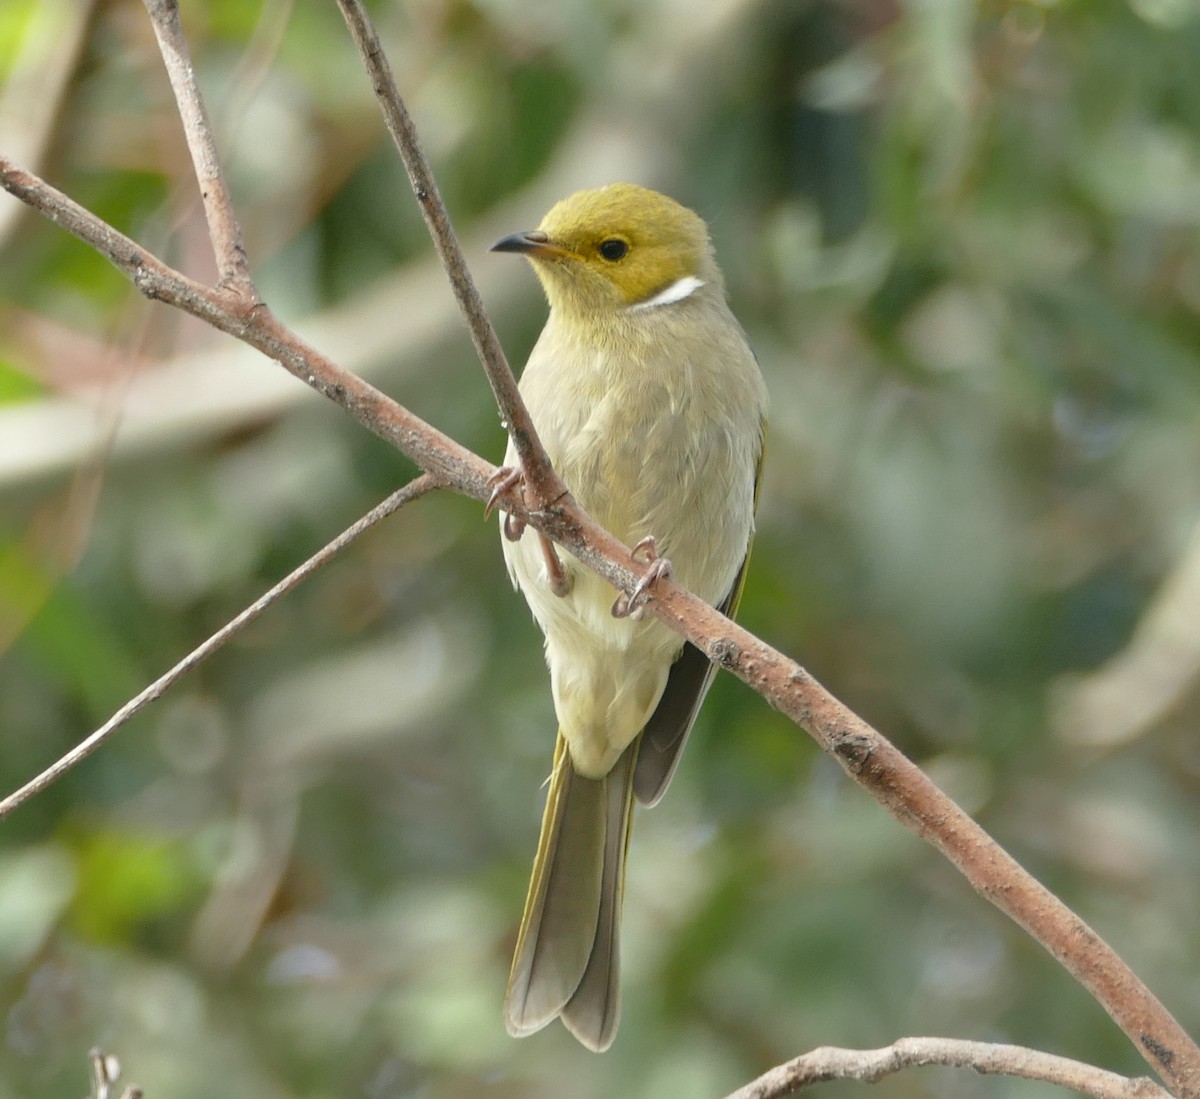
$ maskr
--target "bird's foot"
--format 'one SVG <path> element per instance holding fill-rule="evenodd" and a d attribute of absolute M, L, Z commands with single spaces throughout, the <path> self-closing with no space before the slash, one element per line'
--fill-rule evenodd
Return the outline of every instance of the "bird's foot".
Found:
<path fill-rule="evenodd" d="M 485 519 L 505 498 L 514 502 L 519 494 L 520 502 L 524 503 L 525 474 L 519 466 L 497 468 L 488 480 L 492 490 L 485 508 Z M 572 578 L 564 568 L 551 541 L 538 532 L 539 544 L 545 560 L 548 585 L 553 594 L 562 598 L 571 592 Z M 508 512 L 504 517 L 502 528 L 505 539 L 514 542 L 519 541 L 527 527 L 525 521 Z"/>
<path fill-rule="evenodd" d="M 642 618 L 650 589 L 661 579 L 672 576 L 673 568 L 668 558 L 658 556 L 654 536 L 649 536 L 636 543 L 631 552 L 631 558 L 636 563 L 646 563 L 648 568 L 629 595 L 621 593 L 614 602 L 611 613 L 616 618 L 630 617 L 636 621 Z"/>
<path fill-rule="evenodd" d="M 486 483 L 492 486 L 492 491 L 485 506 L 485 520 L 491 513 L 504 498 L 513 499 L 518 492 L 523 494 L 524 482 L 524 472 L 519 465 L 511 467 L 505 466 L 498 467 Z M 514 517 L 510 511 L 505 515 L 502 528 L 505 538 L 510 541 L 519 541 L 526 527 L 524 520 Z"/>
<path fill-rule="evenodd" d="M 540 545 L 545 561 L 548 585 L 552 593 L 559 597 L 564 597 L 571 592 L 573 584 L 573 577 L 564 568 L 557 554 L 554 544 L 544 535 L 539 532 L 538 536 Z"/>

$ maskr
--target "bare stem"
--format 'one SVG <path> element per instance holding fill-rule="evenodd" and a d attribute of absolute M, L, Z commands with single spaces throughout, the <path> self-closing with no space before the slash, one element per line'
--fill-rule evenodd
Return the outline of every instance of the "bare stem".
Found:
<path fill-rule="evenodd" d="M 486 482 L 495 468 L 355 375 L 341 369 L 278 321 L 263 304 L 248 302 L 235 293 L 209 287 L 188 278 L 47 183 L 0 155 L 0 185 L 108 258 L 146 297 L 175 306 L 257 349 L 346 410 L 364 426 L 401 450 L 423 469 L 431 471 L 462 493 L 485 501 L 490 493 Z"/>
<path fill-rule="evenodd" d="M 414 193 L 437 252 L 443 264 L 516 451 L 525 477 L 525 500 L 531 510 L 540 510 L 560 498 L 568 491 L 551 464 L 517 388 L 517 384 L 469 270 L 413 122 L 398 89 L 375 28 L 360 0 L 337 0 L 382 109 L 386 125 L 401 156 Z"/>
<path fill-rule="evenodd" d="M 873 1050 L 857 1050 L 821 1047 L 777 1067 L 726 1097 L 726 1099 L 777 1099 L 798 1093 L 814 1084 L 840 1079 L 872 1084 L 906 1068 L 935 1065 L 975 1070 L 979 1073 L 1014 1076 L 1060 1086 L 1097 1099 L 1169 1099 L 1169 1094 L 1149 1078 L 1128 1078 L 1091 1065 L 1020 1046 L 943 1038 L 916 1037 L 900 1039 L 891 1046 Z"/>
<path fill-rule="evenodd" d="M 651 611 L 801 726 L 899 821 L 939 849 L 984 897 L 1028 931 L 1095 997 L 1180 1099 L 1200 1099 L 1200 1050 L 1161 1003 L 1107 944 L 1018 864 L 893 745 L 830 694 L 807 671 L 668 579 L 651 589 Z M 339 369 L 279 323 L 263 306 L 246 306 L 230 296 L 190 281 L 57 191 L 0 157 L 0 184 L 106 254 L 148 296 L 175 304 L 262 351 L 350 412 L 359 422 L 393 443 L 450 488 L 480 500 L 488 497 L 487 479 L 493 467 L 353 375 Z M 639 579 L 628 548 L 595 524 L 569 496 L 537 512 L 515 512 L 617 588 L 629 592 Z"/>
<path fill-rule="evenodd" d="M 986 899 L 1024 928 L 1101 1004 L 1180 1099 L 1200 1097 L 1200 1049 L 1159 1000 L 1100 936 L 1021 866 L 964 811 L 895 746 L 825 690 L 809 673 L 671 582 L 657 586 L 650 606 L 660 619 L 698 644 L 714 662 L 728 669 L 804 729 L 899 822 L 936 847 Z"/>
<path fill-rule="evenodd" d="M 0 819 L 49 786 L 95 751 L 120 728 L 152 702 L 158 699 L 179 680 L 259 617 L 278 599 L 292 590 L 335 557 L 345 546 L 390 514 L 438 486 L 438 481 L 428 474 L 422 474 L 391 495 L 339 535 L 193 650 L 173 667 L 123 706 L 105 723 L 40 774 L 0 802 Z"/>
<path fill-rule="evenodd" d="M 219 274 L 219 284 L 250 301 L 258 297 L 250 275 L 240 227 L 229 192 L 212 130 L 196 79 L 180 20 L 177 0 L 144 0 L 175 96 L 199 186 Z"/>
<path fill-rule="evenodd" d="M 650 607 L 657 616 L 807 730 L 891 815 L 939 849 L 984 896 L 1029 932 L 1098 1000 L 1180 1099 L 1200 1099 L 1200 1050 L 1165 1008 L 1106 943 L 1007 854 L 895 747 L 826 691 L 805 670 L 670 581 L 662 581 L 652 589 Z M 343 371 L 280 324 L 265 307 L 233 288 L 211 289 L 184 277 L 57 191 L 0 156 L 0 184 L 102 252 L 148 296 L 178 306 L 260 350 L 350 412 L 361 423 L 394 444 L 446 486 L 481 500 L 487 497 L 491 466 L 353 375 Z M 570 497 L 539 497 L 534 493 L 531 510 L 506 503 L 520 518 L 558 543 L 616 587 L 629 592 L 645 570 L 634 567 L 629 550 L 596 525 Z M 409 169 L 423 209 L 437 196 L 423 156 Z M 524 412 L 515 387 L 501 382 L 501 407 L 512 426 Z M 420 153 L 411 122 L 396 94 L 408 146 Z M 372 64 L 385 64 L 373 31 L 366 40 Z M 536 437 L 513 431 L 518 445 L 535 456 Z M 338 0 L 365 27 L 370 27 L 355 0 Z M 101 729 L 80 746 L 81 759 L 103 739 Z M 157 697 L 169 684 L 160 680 L 138 699 Z M 372 71 L 377 84 L 392 86 L 386 68 Z M 152 14 L 162 5 L 175 6 L 167 0 L 146 0 Z M 447 233 L 434 232 L 441 249 L 454 239 Z M 466 271 L 459 252 L 451 276 Z M 214 248 L 221 254 L 220 236 L 214 231 Z M 23 801 L 34 790 L 13 795 Z M 201 111 L 195 124 L 206 128 Z"/>

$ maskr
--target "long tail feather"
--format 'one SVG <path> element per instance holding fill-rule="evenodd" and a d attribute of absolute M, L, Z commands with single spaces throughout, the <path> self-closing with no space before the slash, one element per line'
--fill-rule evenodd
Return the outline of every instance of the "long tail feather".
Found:
<path fill-rule="evenodd" d="M 578 987 L 561 1012 L 562 1021 L 581 1043 L 596 1051 L 607 1050 L 615 1038 L 620 1014 L 619 978 L 619 937 L 625 870 L 633 805 L 632 790 L 634 767 L 638 746 L 636 742 L 627 749 L 606 779 L 607 812 L 604 863 L 598 920 L 591 955 Z"/>
<path fill-rule="evenodd" d="M 625 856 L 632 805 L 632 775 L 638 745 L 631 744 L 607 777 L 595 781 L 576 774 L 561 734 L 558 739 L 539 844 L 505 1000 L 505 1022 L 510 1033 L 519 1037 L 539 1030 L 559 1014 L 584 1045 L 597 1050 L 607 1048 L 615 1033 L 619 1008 L 617 978 L 618 936 Z"/>

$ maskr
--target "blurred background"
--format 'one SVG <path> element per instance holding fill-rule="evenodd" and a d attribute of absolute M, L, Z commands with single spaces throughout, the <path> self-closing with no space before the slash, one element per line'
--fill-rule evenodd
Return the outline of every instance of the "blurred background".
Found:
<path fill-rule="evenodd" d="M 521 364 L 545 316 L 526 265 L 485 249 L 573 190 L 623 178 L 664 189 L 709 219 L 734 304 L 759 354 L 774 401 L 757 542 L 741 619 L 881 728 L 1116 947 L 1194 1033 L 1200 1024 L 1200 126 L 1200 8 L 1190 0 L 712 0 L 382 0 L 371 6 L 505 347 Z M 496 528 L 473 502 L 446 496 L 419 501 L 368 535 L 53 787 L 0 824 L 0 1097 L 82 1096 L 90 1045 L 115 1053 L 150 1099 L 720 1096 L 780 1061 L 818 1045 L 876 1046 L 913 1033 L 1014 1041 L 1138 1074 L 1146 1070 L 1130 1043 L 1056 965 L 741 683 L 719 678 L 667 800 L 636 823 L 625 907 L 623 1027 L 611 1053 L 587 1054 L 558 1025 L 519 1043 L 504 1034 L 499 1008 L 540 817 L 554 724 L 538 632 L 503 572 Z M 0 195 L 0 788 L 7 794 L 51 762 L 252 599 L 413 473 L 407 461 L 267 360 L 140 296 L 89 249 Z M 500 423 L 336 7 L 327 0 L 184 0 L 184 18 L 262 291 L 277 312 L 329 355 L 493 461 L 504 452 Z M 144 9 L 133 0 L 6 0 L 0 8 L 0 148 L 198 279 L 214 268 L 179 124 Z M 1049 1087 L 924 1070 L 878 1084 L 879 1096 L 1035 1097 Z M 858 1096 L 863 1087 L 831 1083 L 819 1095 Z"/>

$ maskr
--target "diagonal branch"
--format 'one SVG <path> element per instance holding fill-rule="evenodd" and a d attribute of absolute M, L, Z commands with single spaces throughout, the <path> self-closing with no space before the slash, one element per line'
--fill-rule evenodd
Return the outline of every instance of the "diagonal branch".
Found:
<path fill-rule="evenodd" d="M 1180 1099 L 1200 1099 L 1200 1050 L 1156 997 L 1094 931 L 1027 872 L 898 749 L 825 690 L 807 671 L 674 583 L 664 580 L 655 586 L 649 605 L 652 612 L 805 729 L 850 775 L 903 824 L 939 849 L 983 896 L 1030 933 L 1095 997 Z M 451 488 L 482 501 L 489 495 L 487 480 L 493 467 L 353 375 L 344 372 L 289 331 L 262 306 L 247 307 L 234 297 L 190 281 L 57 191 L 0 157 L 0 185 L 39 209 L 110 258 L 148 296 L 179 306 L 260 350 L 343 407 L 362 424 L 392 443 Z M 629 549 L 594 523 L 569 496 L 523 518 L 616 587 L 629 592 L 637 580 Z"/>
<path fill-rule="evenodd" d="M 1200 1099 L 1200 1051 L 1165 1008 L 1106 943 L 1011 858 L 894 746 L 823 689 L 805 670 L 673 583 L 662 581 L 653 591 L 651 611 L 800 725 L 902 823 L 939 849 L 981 894 L 1027 930 L 1096 998 L 1180 1099 Z M 342 370 L 290 332 L 265 307 L 230 290 L 211 289 L 185 278 L 57 191 L 0 156 L 0 184 L 102 252 L 148 296 L 178 306 L 260 350 L 347 410 L 362 424 L 394 444 L 446 486 L 477 499 L 486 499 L 492 466 L 359 379 Z M 628 549 L 590 520 L 569 495 L 554 501 L 539 500 L 532 512 L 516 504 L 505 504 L 619 589 L 629 591 L 638 578 Z M 440 234 L 448 225 L 432 219 L 429 226 L 445 250 L 451 247 Z"/>
<path fill-rule="evenodd" d="M 395 492 L 335 538 L 227 623 L 162 676 L 119 709 L 109 720 L 44 771 L 19 789 L 0 801 L 0 819 L 49 786 L 90 755 L 126 723 L 162 695 L 178 681 L 258 618 L 277 600 L 291 591 L 337 555 L 347 545 L 393 512 L 439 486 L 438 480 L 424 473 Z"/>
<path fill-rule="evenodd" d="M 227 288 L 250 301 L 257 300 L 257 295 L 249 270 L 241 232 L 226 181 L 211 127 L 199 90 L 179 15 L 178 0 L 144 0 L 175 96 L 198 183 L 219 273 L 219 286 Z"/>
<path fill-rule="evenodd" d="M 540 510 L 561 497 L 568 491 L 551 464 L 517 389 L 517 384 L 465 260 L 413 122 L 399 92 L 375 28 L 360 0 L 337 0 L 383 112 L 385 123 L 402 158 L 415 196 L 466 323 L 520 461 L 525 480 L 525 500 L 531 510 Z"/>
<path fill-rule="evenodd" d="M 1148 1078 L 1128 1078 L 1082 1062 L 1015 1045 L 930 1037 L 901 1038 L 891 1046 L 872 1050 L 857 1050 L 826 1047 L 815 1049 L 775 1068 L 731 1094 L 725 1099 L 777 1099 L 797 1093 L 815 1084 L 842 1079 L 872 1084 L 907 1068 L 935 1065 L 973 1070 L 981 1074 L 1014 1076 L 1056 1085 L 1099 1099 L 1169 1099 L 1169 1094 Z"/>
<path fill-rule="evenodd" d="M 340 369 L 276 319 L 264 304 L 247 303 L 234 292 L 211 288 L 182 274 L 59 191 L 0 154 L 0 185 L 109 259 L 147 297 L 181 309 L 266 354 L 298 378 L 339 404 L 362 424 L 460 492 L 485 501 L 490 494 L 487 483 L 493 467 L 355 375 Z"/>

